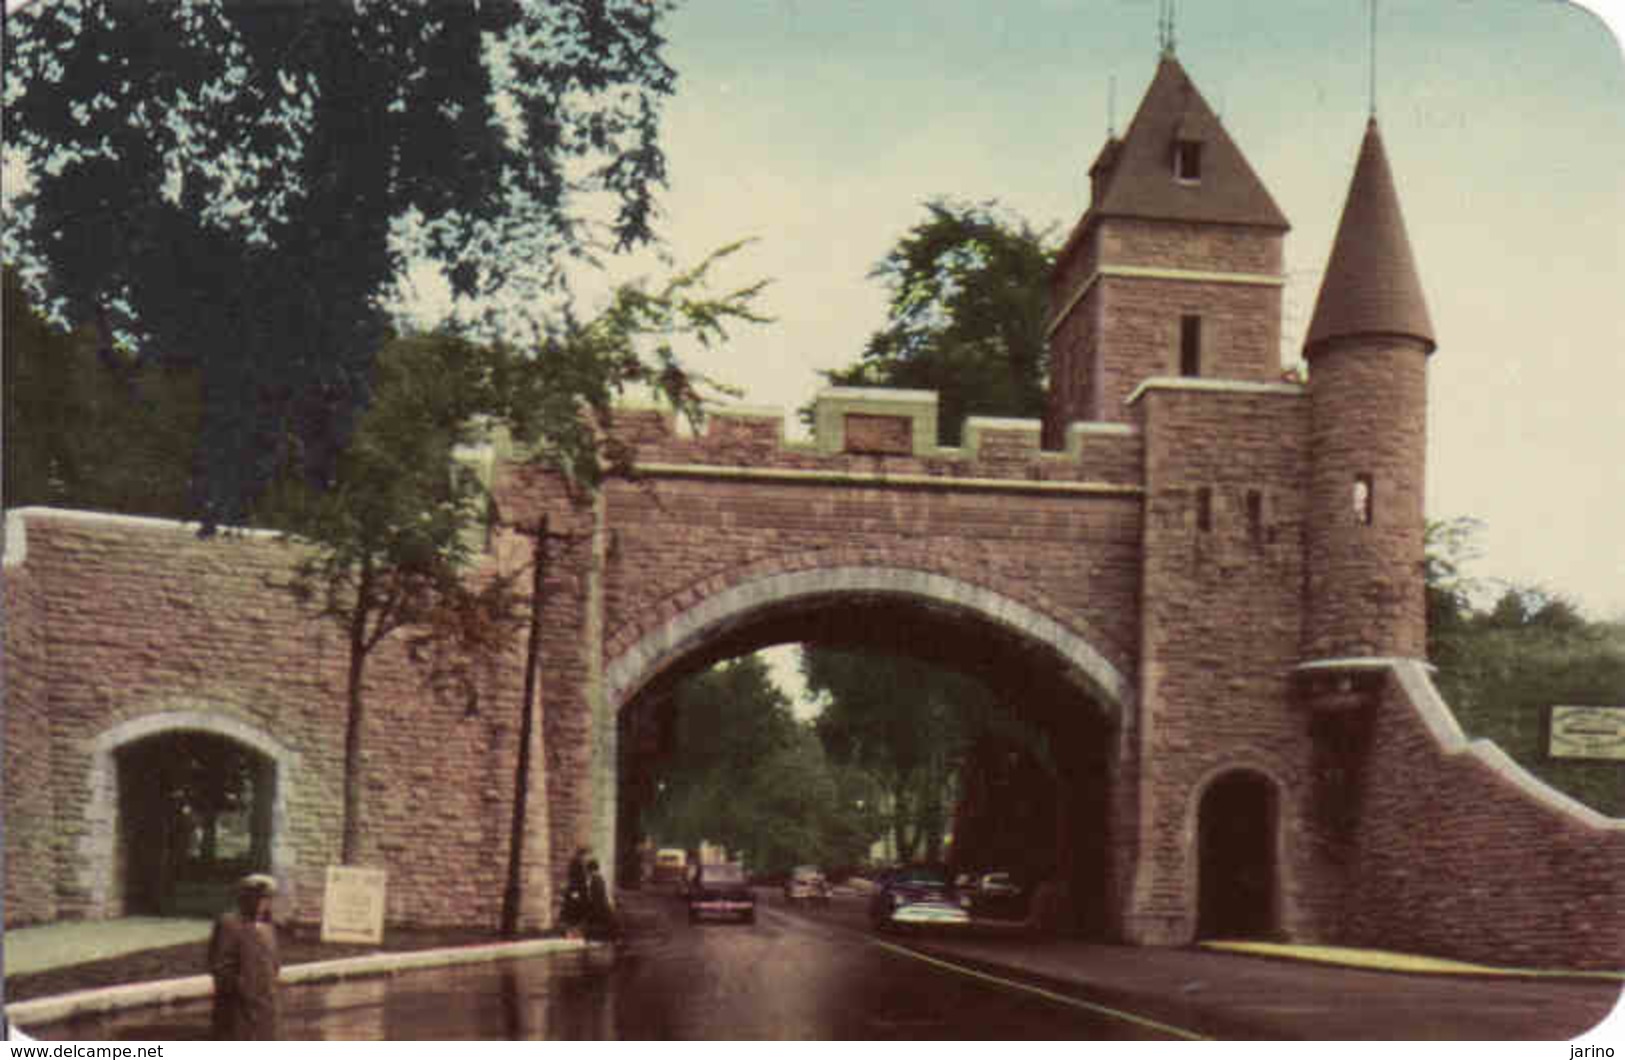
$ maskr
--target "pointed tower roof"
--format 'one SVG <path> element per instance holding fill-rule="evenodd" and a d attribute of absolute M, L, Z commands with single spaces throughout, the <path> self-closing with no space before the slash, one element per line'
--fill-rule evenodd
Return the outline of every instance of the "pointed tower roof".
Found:
<path fill-rule="evenodd" d="M 1149 88 L 1121 141 L 1109 141 L 1091 171 L 1096 177 L 1096 191 L 1090 212 L 1094 216 L 1122 216 L 1255 225 L 1285 229 L 1291 226 L 1170 50 L 1164 52 Z M 1174 164 L 1176 145 L 1182 141 L 1199 144 L 1199 178 L 1176 179 Z"/>
<path fill-rule="evenodd" d="M 1376 118 L 1370 118 L 1304 346 L 1307 357 L 1331 339 L 1360 334 L 1408 335 L 1424 342 L 1429 353 L 1436 347 L 1433 332 Z"/>

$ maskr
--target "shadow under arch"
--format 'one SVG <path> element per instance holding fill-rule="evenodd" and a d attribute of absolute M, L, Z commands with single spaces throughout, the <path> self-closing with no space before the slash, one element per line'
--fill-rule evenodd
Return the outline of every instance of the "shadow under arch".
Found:
<path fill-rule="evenodd" d="M 1098 709 L 1103 727 L 1121 732 L 1135 712 L 1134 685 L 1102 652 L 1066 625 L 1002 593 L 956 577 L 925 570 L 887 566 L 843 565 L 767 574 L 737 583 L 702 599 L 649 631 L 607 660 L 595 712 L 593 846 L 600 850 L 617 850 L 618 794 L 615 775 L 619 758 L 617 720 L 622 710 L 658 679 L 695 658 L 726 657 L 735 651 L 718 651 L 715 646 L 733 644 L 742 651 L 759 646 L 749 632 L 769 615 L 809 608 L 828 608 L 856 602 L 919 608 L 961 620 L 970 618 L 1001 634 L 1012 643 L 1042 649 Z M 781 636 L 766 643 L 807 638 Z"/>
<path fill-rule="evenodd" d="M 617 714 L 642 687 L 676 661 L 701 649 L 709 641 L 719 639 L 769 609 L 843 598 L 891 598 L 955 610 L 977 618 L 1022 640 L 1044 646 L 1081 678 L 1112 724 L 1121 724 L 1134 708 L 1133 684 L 1095 647 L 1063 624 L 1003 594 L 952 576 L 917 569 L 880 566 L 840 566 L 771 574 L 739 583 L 705 598 L 648 633 L 609 661 L 605 671 L 604 693 L 609 715 Z"/>
<path fill-rule="evenodd" d="M 202 704 L 149 713 L 108 728 L 91 741 L 84 833 L 79 843 L 79 860 L 87 877 L 82 881 L 90 902 L 89 915 L 102 917 L 122 915 L 120 848 L 119 842 L 122 816 L 119 761 L 121 753 L 155 738 L 191 733 L 215 737 L 238 745 L 269 763 L 271 801 L 269 809 L 269 870 L 291 898 L 294 857 L 290 834 L 288 806 L 300 755 L 260 729 L 236 717 Z"/>

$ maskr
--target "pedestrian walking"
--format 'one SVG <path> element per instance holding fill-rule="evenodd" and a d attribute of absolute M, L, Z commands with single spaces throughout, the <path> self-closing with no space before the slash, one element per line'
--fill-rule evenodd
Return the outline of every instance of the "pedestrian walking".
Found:
<path fill-rule="evenodd" d="M 280 1039 L 280 964 L 272 914 L 276 883 L 270 875 L 254 874 L 242 878 L 237 889 L 237 911 L 223 913 L 214 924 L 208 952 L 209 968 L 214 984 L 212 1022 L 213 1037 L 221 1040 Z"/>
<path fill-rule="evenodd" d="M 582 931 L 589 917 L 590 905 L 588 862 L 588 850 L 579 846 L 569 863 L 566 886 L 561 905 L 560 925 L 567 935 L 575 935 Z"/>
<path fill-rule="evenodd" d="M 587 864 L 588 886 L 588 907 L 586 927 L 586 938 L 594 940 L 615 940 L 619 933 L 618 922 L 607 891 L 607 887 L 596 860 L 589 860 Z"/>

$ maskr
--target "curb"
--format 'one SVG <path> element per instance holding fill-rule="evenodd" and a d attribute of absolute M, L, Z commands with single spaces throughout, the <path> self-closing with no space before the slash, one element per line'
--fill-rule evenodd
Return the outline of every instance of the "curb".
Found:
<path fill-rule="evenodd" d="M 547 953 L 584 949 L 593 944 L 582 940 L 551 938 L 425 950 L 381 953 L 294 965 L 282 969 L 279 979 L 282 984 L 312 983 L 391 974 L 416 969 L 527 957 Z M 10 1025 L 52 1023 L 83 1015 L 107 1013 L 132 1008 L 160 1005 L 211 997 L 214 983 L 208 974 L 178 978 L 100 988 L 12 1003 L 5 1007 L 6 1020 Z"/>

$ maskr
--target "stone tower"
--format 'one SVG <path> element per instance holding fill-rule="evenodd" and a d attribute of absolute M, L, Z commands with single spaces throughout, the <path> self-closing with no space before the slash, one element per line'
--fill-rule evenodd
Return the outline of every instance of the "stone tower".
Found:
<path fill-rule="evenodd" d="M 1390 656 L 1424 658 L 1426 631 L 1423 561 L 1427 358 L 1436 345 L 1378 126 L 1374 116 L 1367 127 L 1304 347 L 1310 367 L 1311 455 L 1306 548 L 1307 583 L 1303 654 L 1308 661 Z"/>
<path fill-rule="evenodd" d="M 1128 421 L 1125 401 L 1138 384 L 1150 377 L 1187 376 L 1266 382 L 1278 379 L 1283 237 L 1290 224 L 1170 50 L 1165 50 L 1148 90 L 1122 138 L 1109 137 L 1093 165 L 1091 205 L 1061 249 L 1051 283 L 1051 391 L 1045 426 L 1046 445 L 1058 446 L 1068 424 L 1079 421 Z"/>

